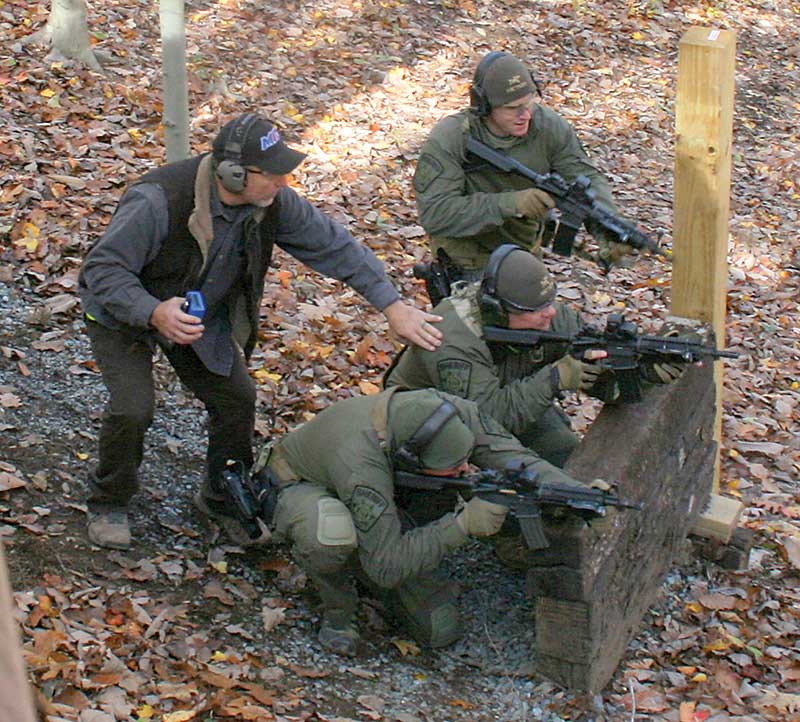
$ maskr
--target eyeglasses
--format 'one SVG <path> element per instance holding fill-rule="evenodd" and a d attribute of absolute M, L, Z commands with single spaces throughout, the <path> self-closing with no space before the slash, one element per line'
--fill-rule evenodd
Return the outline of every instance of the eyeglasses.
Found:
<path fill-rule="evenodd" d="M 513 105 L 507 105 L 499 106 L 496 110 L 503 112 L 505 115 L 515 117 L 521 117 L 528 113 L 532 113 L 536 103 L 534 98 L 531 98 L 530 100 Z"/>

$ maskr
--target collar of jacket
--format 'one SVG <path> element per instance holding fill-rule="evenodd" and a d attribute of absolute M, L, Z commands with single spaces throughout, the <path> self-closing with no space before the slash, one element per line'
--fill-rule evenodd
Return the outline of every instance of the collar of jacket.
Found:
<path fill-rule="evenodd" d="M 390 452 L 387 445 L 388 407 L 390 402 L 394 394 L 398 391 L 407 390 L 404 386 L 395 386 L 381 393 L 378 397 L 370 415 L 372 424 L 381 448 L 386 453 Z"/>
<path fill-rule="evenodd" d="M 201 251 L 204 268 L 206 264 L 208 251 L 213 239 L 213 222 L 211 212 L 211 185 L 215 180 L 212 174 L 212 154 L 206 154 L 201 161 L 195 178 L 194 193 L 194 206 L 187 225 L 191 234 L 198 244 Z M 258 224 L 262 221 L 266 212 L 266 208 L 255 207 L 250 217 Z"/>

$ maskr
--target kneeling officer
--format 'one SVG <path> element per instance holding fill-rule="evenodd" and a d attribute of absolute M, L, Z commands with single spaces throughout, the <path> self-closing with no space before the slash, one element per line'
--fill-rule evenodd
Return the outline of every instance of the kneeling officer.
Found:
<path fill-rule="evenodd" d="M 479 413 L 475 403 L 430 389 L 411 391 L 394 388 L 376 395 L 355 397 L 337 403 L 279 441 L 268 453 L 266 475 L 279 490 L 273 520 L 275 537 L 293 544 L 293 554 L 320 592 L 323 616 L 318 640 L 325 648 L 341 654 L 354 655 L 358 636 L 356 621 L 358 597 L 353 582 L 354 574 L 388 593 L 392 604 L 418 642 L 432 646 L 447 646 L 462 634 L 462 624 L 453 587 L 432 576 L 444 556 L 474 537 L 489 537 L 499 532 L 507 513 L 506 507 L 474 497 L 427 525 L 405 529 L 395 502 L 394 472 L 411 468 L 430 475 L 458 477 L 468 472 L 470 463 L 483 468 L 504 468 L 514 461 L 537 473 L 540 481 L 580 484 L 521 445 L 519 441 L 489 417 Z"/>

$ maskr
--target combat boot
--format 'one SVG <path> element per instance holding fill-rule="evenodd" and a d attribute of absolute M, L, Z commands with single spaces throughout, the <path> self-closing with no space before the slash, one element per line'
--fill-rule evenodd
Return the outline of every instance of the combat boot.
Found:
<path fill-rule="evenodd" d="M 358 628 L 352 614 L 344 610 L 338 609 L 324 610 L 318 637 L 321 646 L 333 653 L 351 657 L 356 655 L 359 636 Z"/>
<path fill-rule="evenodd" d="M 418 577 L 409 580 L 390 592 L 388 599 L 390 608 L 415 640 L 424 645 L 436 648 L 448 646 L 458 640 L 463 634 L 464 629 L 462 617 L 457 605 L 460 588 L 457 582 L 441 578 L 435 573 Z"/>

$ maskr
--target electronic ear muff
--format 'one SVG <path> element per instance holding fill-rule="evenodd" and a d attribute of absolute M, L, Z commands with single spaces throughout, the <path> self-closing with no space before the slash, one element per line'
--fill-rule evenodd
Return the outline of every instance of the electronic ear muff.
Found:
<path fill-rule="evenodd" d="M 492 109 L 485 92 L 483 88 L 483 84 L 487 70 L 496 60 L 509 54 L 501 51 L 492 51 L 485 56 L 479 63 L 475 71 L 472 83 L 469 90 L 470 104 L 470 109 L 477 117 L 483 117 L 488 116 Z"/>
<path fill-rule="evenodd" d="M 409 439 L 402 444 L 392 455 L 393 461 L 396 468 L 407 471 L 419 471 L 424 468 L 421 457 L 425 450 L 437 435 L 452 418 L 458 413 L 454 405 L 450 401 L 442 400 L 441 404 L 435 410 L 415 431 Z"/>
<path fill-rule="evenodd" d="M 497 291 L 497 279 L 501 266 L 511 252 L 524 249 L 515 244 L 503 244 L 494 250 L 490 256 L 482 278 L 479 295 L 479 307 L 484 325 L 488 325 L 506 327 L 508 322 L 508 311 L 499 297 Z"/>
<path fill-rule="evenodd" d="M 249 113 L 242 116 L 235 121 L 231 129 L 224 148 L 224 158 L 217 165 L 215 173 L 225 190 L 238 195 L 243 192 L 246 186 L 247 176 L 247 170 L 242 164 L 242 153 L 250 130 L 259 117 L 257 113 Z"/>
<path fill-rule="evenodd" d="M 483 86 L 486 74 L 490 66 L 497 60 L 502 57 L 511 55 L 509 53 L 501 51 L 492 51 L 482 58 L 475 71 L 469 92 L 470 102 L 470 111 L 478 117 L 483 117 L 487 116 L 491 113 L 492 107 L 489 102 Z M 542 96 L 540 84 L 528 69 L 528 73 L 540 99 Z"/>

